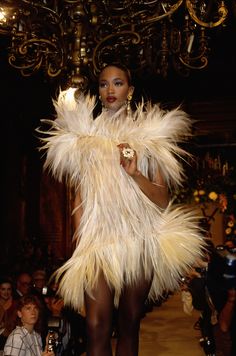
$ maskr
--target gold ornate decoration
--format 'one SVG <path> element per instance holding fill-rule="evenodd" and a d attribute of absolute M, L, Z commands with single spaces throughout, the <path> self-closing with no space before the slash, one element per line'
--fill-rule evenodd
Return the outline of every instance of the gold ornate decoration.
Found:
<path fill-rule="evenodd" d="M 10 65 L 20 70 L 22 75 L 29 76 L 41 68 L 49 78 L 64 78 L 69 81 L 70 85 L 82 88 L 86 87 L 88 78 L 92 79 L 104 64 L 118 59 L 135 71 L 147 68 L 157 75 L 167 77 L 170 66 L 183 75 L 187 76 L 192 69 L 201 69 L 206 67 L 208 63 L 209 41 L 209 32 L 224 23 L 227 17 L 227 8 L 222 0 L 105 0 L 2 0 L 0 7 L 0 34 L 8 37 L 9 43 L 8 58 Z"/>

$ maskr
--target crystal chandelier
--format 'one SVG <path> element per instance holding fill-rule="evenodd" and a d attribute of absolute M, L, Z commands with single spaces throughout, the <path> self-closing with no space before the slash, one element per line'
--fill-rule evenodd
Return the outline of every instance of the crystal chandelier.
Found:
<path fill-rule="evenodd" d="M 190 71 L 204 69 L 208 64 L 209 41 L 211 31 L 224 23 L 227 17 L 228 10 L 223 0 L 87 0 L 2 0 L 0 6 L 0 34 L 7 37 L 9 41 L 8 60 L 10 65 L 20 70 L 22 75 L 29 76 L 41 69 L 49 78 L 59 78 L 70 83 L 70 85 L 85 88 L 89 79 L 93 78 L 105 63 L 117 60 L 122 62 L 134 71 L 138 71 L 147 68 L 156 75 L 167 77 L 170 68 L 185 76 L 189 75 Z"/>

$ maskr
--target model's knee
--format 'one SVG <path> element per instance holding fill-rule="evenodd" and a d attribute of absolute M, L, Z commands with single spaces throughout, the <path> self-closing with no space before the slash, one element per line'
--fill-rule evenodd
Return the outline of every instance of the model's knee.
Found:
<path fill-rule="evenodd" d="M 94 318 L 90 319 L 87 319 L 86 322 L 86 326 L 88 337 L 91 337 L 99 339 L 109 338 L 111 334 L 111 326 L 109 322 L 102 318 Z"/>
<path fill-rule="evenodd" d="M 126 313 L 120 316 L 119 321 L 119 329 L 121 333 L 128 333 L 136 330 L 139 329 L 141 317 L 142 313 L 138 311 L 129 311 L 129 313 Z"/>

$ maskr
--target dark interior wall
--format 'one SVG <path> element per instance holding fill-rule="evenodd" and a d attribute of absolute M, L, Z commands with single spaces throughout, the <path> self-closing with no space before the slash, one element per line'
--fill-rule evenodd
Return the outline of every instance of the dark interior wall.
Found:
<path fill-rule="evenodd" d="M 22 238 L 30 238 L 37 235 L 39 230 L 39 197 L 40 177 L 42 166 L 38 149 L 39 143 L 36 137 L 35 129 L 38 125 L 41 118 L 48 117 L 51 111 L 50 102 L 50 89 L 40 76 L 36 76 L 33 78 L 24 78 L 9 66 L 2 50 L 2 56 L 0 56 L 0 76 L 1 80 L 0 93 L 0 97 L 2 136 L 2 158 L 3 162 L 2 167 L 2 191 L 3 225 L 0 254 L 1 261 L 4 261 L 10 254 L 13 259 L 19 254 L 20 242 Z"/>

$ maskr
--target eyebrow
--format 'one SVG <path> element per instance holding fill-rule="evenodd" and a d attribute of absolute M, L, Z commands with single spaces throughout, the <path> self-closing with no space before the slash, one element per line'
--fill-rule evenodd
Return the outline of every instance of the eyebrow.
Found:
<path fill-rule="evenodd" d="M 111 81 L 114 81 L 119 80 L 123 82 L 125 80 L 119 77 L 114 77 L 116 78 L 112 78 Z M 108 80 L 104 78 L 105 79 L 101 78 L 99 82 L 107 82 Z"/>

